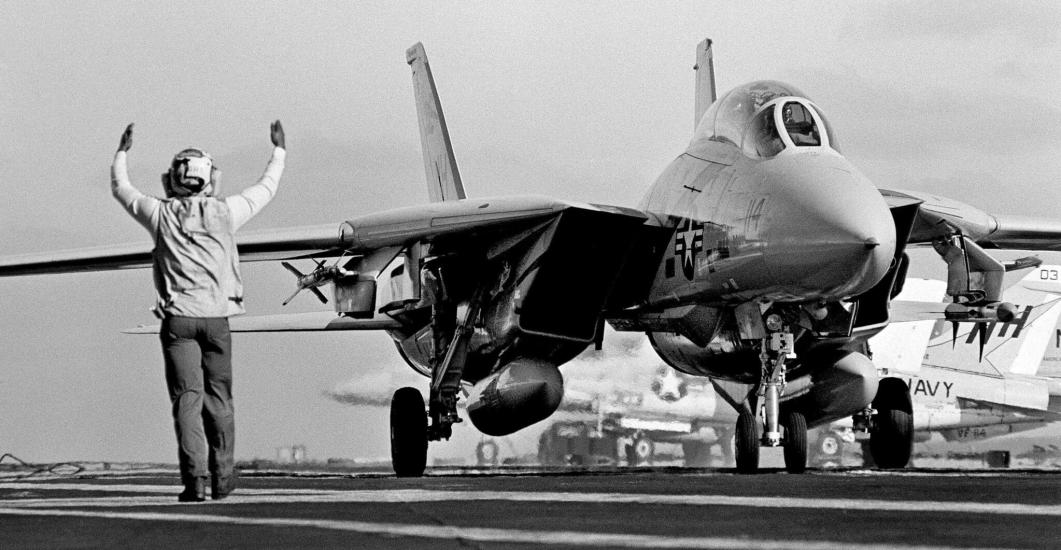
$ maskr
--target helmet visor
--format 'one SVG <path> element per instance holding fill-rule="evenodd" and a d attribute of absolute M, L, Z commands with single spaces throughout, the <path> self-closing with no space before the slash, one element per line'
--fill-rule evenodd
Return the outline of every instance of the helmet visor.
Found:
<path fill-rule="evenodd" d="M 205 157 L 195 158 L 197 157 L 191 157 L 180 160 L 183 167 L 183 179 L 194 178 L 200 180 L 202 186 L 211 180 L 212 163 L 210 159 Z"/>

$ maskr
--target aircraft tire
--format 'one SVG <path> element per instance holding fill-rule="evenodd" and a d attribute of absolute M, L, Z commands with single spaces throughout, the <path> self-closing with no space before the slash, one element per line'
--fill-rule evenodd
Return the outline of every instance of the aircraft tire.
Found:
<path fill-rule="evenodd" d="M 874 463 L 881 469 L 896 469 L 906 467 L 912 454 L 913 438 L 913 417 L 909 389 L 903 380 L 896 378 L 884 378 L 880 382 L 877 394 L 873 402 L 873 407 L 877 412 L 874 429 L 870 433 L 870 450 Z"/>
<path fill-rule="evenodd" d="M 836 433 L 830 430 L 826 430 L 821 433 L 815 444 L 815 455 L 812 461 L 816 464 L 821 466 L 832 467 L 841 465 L 844 451 L 844 443 L 842 438 Z"/>
<path fill-rule="evenodd" d="M 647 437 L 642 436 L 635 439 L 633 446 L 634 457 L 637 465 L 651 464 L 654 454 L 654 442 Z"/>
<path fill-rule="evenodd" d="M 420 391 L 411 387 L 402 387 L 395 392 L 391 401 L 390 422 L 391 455 L 393 468 L 397 477 L 421 477 L 425 471 L 428 442 L 427 437 L 427 417 L 425 403 Z"/>
<path fill-rule="evenodd" d="M 805 473 L 807 465 L 807 431 L 806 420 L 802 413 L 794 411 L 790 411 L 784 414 L 782 422 L 785 432 L 785 437 L 783 445 L 783 452 L 786 471 L 793 474 Z"/>
<path fill-rule="evenodd" d="M 735 456 L 737 472 L 743 474 L 753 474 L 758 472 L 760 448 L 760 427 L 757 416 L 743 410 L 738 417 L 735 434 Z"/>
<path fill-rule="evenodd" d="M 495 441 L 491 440 L 485 440 L 479 442 L 476 447 L 476 457 L 478 466 L 497 466 L 499 462 L 499 447 Z"/>

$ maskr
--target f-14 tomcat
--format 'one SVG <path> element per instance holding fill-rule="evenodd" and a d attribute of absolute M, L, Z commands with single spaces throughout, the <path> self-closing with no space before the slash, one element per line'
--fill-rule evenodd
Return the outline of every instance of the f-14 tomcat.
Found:
<path fill-rule="evenodd" d="M 822 109 L 794 86 L 774 81 L 757 81 L 737 87 L 716 100 L 710 40 L 697 49 L 696 130 L 689 145 L 658 178 L 637 208 L 592 205 L 536 196 L 466 198 L 426 54 L 419 43 L 409 49 L 430 203 L 365 215 L 334 225 L 275 230 L 243 236 L 238 240 L 243 261 L 301 258 L 338 258 L 303 275 L 294 265 L 299 289 L 332 284 L 334 312 L 235 318 L 233 331 L 386 330 L 409 365 L 429 378 L 426 404 L 418 388 L 400 388 L 393 396 L 390 419 L 393 467 L 398 476 L 420 476 L 425 470 L 428 442 L 450 437 L 463 390 L 470 422 L 489 436 L 512 433 L 550 416 L 563 396 L 560 366 L 602 338 L 605 321 L 618 330 L 647 332 L 656 351 L 670 366 L 688 374 L 708 377 L 737 412 L 736 455 L 739 472 L 757 471 L 760 446 L 783 446 L 788 471 L 806 469 L 806 428 L 849 416 L 869 432 L 877 465 L 902 468 L 909 459 L 913 431 L 909 390 L 901 378 L 879 377 L 864 342 L 894 318 L 888 305 L 902 287 L 908 262 L 904 249 L 911 244 L 932 244 L 948 264 L 950 306 L 933 314 L 956 323 L 1011 319 L 1013 308 L 999 302 L 1003 266 L 982 248 L 1059 248 L 1061 223 L 993 216 L 966 205 L 931 195 L 879 190 L 841 154 L 838 139 Z M 150 266 L 151 246 L 145 244 L 0 259 L 0 276 Z"/>

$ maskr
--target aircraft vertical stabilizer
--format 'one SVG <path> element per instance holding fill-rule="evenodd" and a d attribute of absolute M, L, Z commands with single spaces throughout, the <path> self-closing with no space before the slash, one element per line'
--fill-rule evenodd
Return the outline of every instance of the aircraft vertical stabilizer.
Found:
<path fill-rule="evenodd" d="M 450 138 L 437 91 L 423 45 L 418 42 L 406 51 L 407 63 L 411 66 L 423 154 L 429 194 L 431 202 L 465 199 L 466 196 L 452 149 Z"/>
<path fill-rule="evenodd" d="M 699 123 L 704 113 L 716 99 L 716 92 L 713 63 L 712 44 L 711 39 L 706 39 L 697 45 L 696 65 L 694 67 L 696 74 L 695 109 L 694 129 Z"/>
<path fill-rule="evenodd" d="M 1014 319 L 1008 322 L 993 322 L 986 325 L 984 331 L 986 340 L 981 360 L 973 346 L 980 337 L 970 328 L 960 330 L 955 336 L 949 329 L 946 322 L 940 322 L 926 353 L 924 364 L 959 371 L 998 377 L 1012 374 L 1029 376 L 1037 374 L 1055 331 L 1061 311 L 1061 265 L 1043 265 L 1030 270 L 1019 283 L 1005 290 L 1004 300 L 1016 305 L 1017 313 Z"/>
<path fill-rule="evenodd" d="M 1026 337 L 1026 344 L 1022 346 L 1010 367 L 1010 372 L 1015 374 L 1038 375 L 1046 351 L 1052 340 L 1058 320 L 1061 315 L 1061 304 L 1057 304 L 1061 297 L 1061 265 L 1043 265 L 1030 271 L 1021 281 L 1019 286 L 1011 293 L 1007 293 L 1007 299 L 1012 301 L 1009 294 L 1023 298 L 1030 305 L 1036 305 L 1045 310 L 1040 321 L 1034 324 Z"/>

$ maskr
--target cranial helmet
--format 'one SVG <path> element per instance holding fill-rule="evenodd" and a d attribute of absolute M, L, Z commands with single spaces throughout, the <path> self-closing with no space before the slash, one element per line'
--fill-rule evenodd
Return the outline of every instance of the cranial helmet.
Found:
<path fill-rule="evenodd" d="M 203 150 L 195 148 L 188 148 L 180 152 L 173 158 L 170 169 L 161 176 L 167 197 L 187 197 L 199 195 L 208 196 L 215 195 L 219 182 L 220 171 L 214 166 L 212 157 Z"/>

